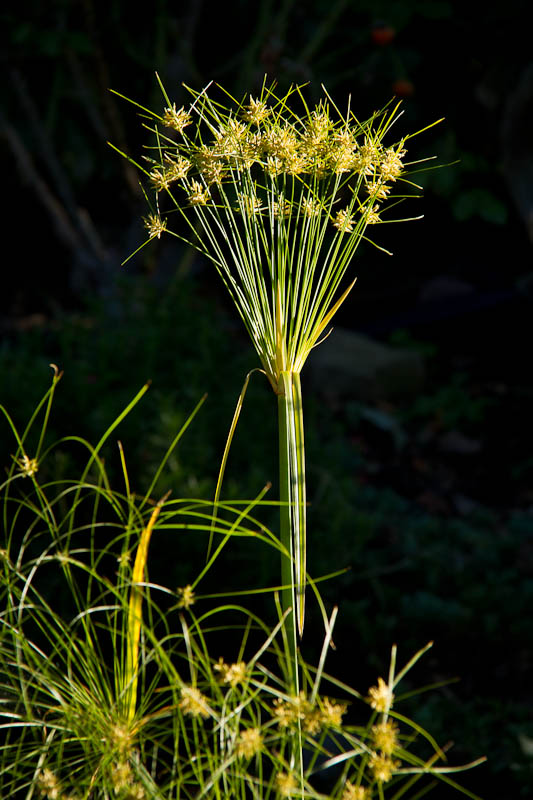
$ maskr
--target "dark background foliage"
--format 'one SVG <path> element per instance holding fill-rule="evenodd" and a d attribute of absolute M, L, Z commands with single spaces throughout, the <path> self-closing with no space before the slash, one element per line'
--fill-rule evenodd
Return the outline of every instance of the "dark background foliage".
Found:
<path fill-rule="evenodd" d="M 156 490 L 210 497 L 236 396 L 255 358 L 211 267 L 183 247 L 161 239 L 122 269 L 119 263 L 145 239 L 140 217 L 146 210 L 135 172 L 106 145 L 107 140 L 138 157 L 144 134 L 133 110 L 108 92 L 110 87 L 154 108 L 163 104 L 153 75 L 156 69 L 178 107 L 188 99 L 181 82 L 199 88 L 214 78 L 239 97 L 256 89 L 266 74 L 280 83 L 309 82 L 310 101 L 319 96 L 321 82 L 342 106 L 348 93 L 362 118 L 395 95 L 404 98 L 406 132 L 444 116 L 446 121 L 413 143 L 413 152 L 459 164 L 424 175 L 423 221 L 379 229 L 379 242 L 394 250 L 394 258 L 362 248 L 355 263 L 359 281 L 338 322 L 344 328 L 420 354 L 425 384 L 398 396 L 378 392 L 364 398 L 356 385 L 341 390 L 305 373 L 310 512 L 310 569 L 314 576 L 349 565 L 350 571 L 323 589 L 328 605 L 341 604 L 331 671 L 363 690 L 385 669 L 391 643 L 398 642 L 403 659 L 432 638 L 436 647 L 417 669 L 414 681 L 429 682 L 457 676 L 461 679 L 415 703 L 410 711 L 443 742 L 454 737 L 453 761 L 487 754 L 490 763 L 465 777 L 463 782 L 488 799 L 532 796 L 531 619 L 533 592 L 533 458 L 531 454 L 531 337 L 533 205 L 533 76 L 526 2 L 511 0 L 504 5 L 477 2 L 336 0 L 233 2 L 155 0 L 137 11 L 122 0 L 28 2 L 1 8 L 4 77 L 1 109 L 4 246 L 3 290 L 0 296 L 0 400 L 22 423 L 48 384 L 50 361 L 65 370 L 51 423 L 53 436 L 75 433 L 95 441 L 146 380 L 153 381 L 149 394 L 120 430 L 133 478 L 142 491 L 181 423 L 206 390 L 210 396 Z M 230 460 L 226 494 L 235 497 L 253 496 L 276 475 L 275 403 L 259 378 L 252 384 Z M 232 551 L 234 588 L 277 582 L 277 564 L 243 547 Z M 57 478 L 73 469 L 73 456 L 63 454 L 41 468 Z M 320 621 L 311 607 L 306 648 L 320 641 Z M 190 578 L 186 553 L 168 579 L 181 584 Z M 0 438 L 5 463 L 14 446 L 4 429 Z M 155 568 L 168 564 L 168 556 L 154 548 Z"/>

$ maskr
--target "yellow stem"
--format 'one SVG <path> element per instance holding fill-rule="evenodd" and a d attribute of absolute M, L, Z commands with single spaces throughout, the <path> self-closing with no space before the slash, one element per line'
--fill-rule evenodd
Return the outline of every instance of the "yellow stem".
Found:
<path fill-rule="evenodd" d="M 142 602 L 143 596 L 141 587 L 137 585 L 143 581 L 148 554 L 148 547 L 153 529 L 162 507 L 169 494 L 168 492 L 157 504 L 153 510 L 147 525 L 142 531 L 133 568 L 131 589 L 128 612 L 128 632 L 125 677 L 124 685 L 126 693 L 127 702 L 126 706 L 128 722 L 132 721 L 135 715 L 137 700 L 138 670 L 138 658 L 139 644 L 142 616 Z"/>

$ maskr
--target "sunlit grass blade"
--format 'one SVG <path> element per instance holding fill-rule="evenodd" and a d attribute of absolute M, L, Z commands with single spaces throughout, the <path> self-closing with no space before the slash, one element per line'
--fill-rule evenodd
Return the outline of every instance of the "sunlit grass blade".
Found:
<path fill-rule="evenodd" d="M 167 495 L 157 503 L 151 514 L 147 525 L 142 531 L 137 549 L 132 575 L 132 582 L 128 612 L 128 627 L 127 650 L 124 681 L 124 691 L 126 699 L 127 718 L 130 723 L 135 716 L 137 700 L 139 640 L 142 618 L 142 603 L 143 593 L 139 585 L 143 581 L 148 555 L 148 549 L 152 533 L 156 522 Z"/>

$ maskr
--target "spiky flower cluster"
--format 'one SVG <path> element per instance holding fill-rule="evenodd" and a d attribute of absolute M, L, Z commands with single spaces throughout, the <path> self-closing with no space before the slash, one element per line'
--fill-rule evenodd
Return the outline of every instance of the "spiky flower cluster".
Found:
<path fill-rule="evenodd" d="M 150 214 L 144 219 L 145 227 L 147 228 L 150 239 L 155 238 L 159 239 L 161 235 L 167 228 L 167 222 L 158 215 L 156 214 Z"/>
<path fill-rule="evenodd" d="M 387 783 L 392 777 L 395 770 L 399 768 L 400 762 L 391 758 L 390 756 L 379 753 L 372 753 L 369 760 L 369 767 L 375 780 L 381 783 Z"/>
<path fill-rule="evenodd" d="M 228 665 L 221 657 L 218 662 L 214 666 L 214 670 L 220 674 L 220 679 L 223 684 L 227 684 L 234 688 L 238 685 L 244 683 L 246 676 L 246 664 L 242 661 Z"/>
<path fill-rule="evenodd" d="M 196 717 L 202 717 L 207 718 L 210 714 L 207 698 L 194 686 L 184 686 L 181 691 L 181 699 L 179 703 L 179 706 L 183 713 Z"/>
<path fill-rule="evenodd" d="M 51 800 L 59 800 L 62 796 L 60 784 L 56 776 L 52 770 L 46 768 L 41 771 L 37 777 L 37 784 L 41 795 Z"/>
<path fill-rule="evenodd" d="M 146 792 L 143 787 L 135 778 L 130 765 L 127 761 L 120 761 L 111 765 L 110 780 L 115 795 L 126 800 L 147 800 Z"/>
<path fill-rule="evenodd" d="M 379 677 L 377 686 L 370 687 L 368 693 L 368 701 L 371 707 L 377 711 L 383 713 L 388 712 L 393 703 L 394 697 L 392 690 L 383 678 Z"/>
<path fill-rule="evenodd" d="M 179 110 L 174 103 L 173 105 L 164 109 L 163 122 L 165 126 L 170 127 L 181 133 L 192 121 L 191 115 L 182 107 Z"/>
<path fill-rule="evenodd" d="M 388 116 L 377 114 L 362 124 L 349 109 L 344 117 L 334 109 L 327 97 L 310 111 L 304 103 L 304 113 L 300 116 L 289 109 L 288 97 L 301 94 L 299 87 L 292 87 L 284 98 L 277 97 L 272 88 L 264 87 L 261 95 L 228 107 L 211 101 L 205 92 L 196 94 L 190 112 L 172 105 L 166 107 L 160 121 L 180 134 L 177 139 L 158 135 L 159 161 L 152 160 L 152 169 L 148 174 L 156 194 L 166 191 L 172 194 L 172 185 L 178 182 L 185 192 L 185 202 L 172 198 L 180 207 L 223 206 L 230 202 L 226 190 L 214 193 L 209 188 L 232 186 L 248 197 L 237 204 L 240 212 L 249 216 L 263 214 L 285 219 L 295 215 L 300 219 L 325 214 L 340 235 L 358 232 L 357 217 L 363 226 L 381 222 L 380 207 L 387 200 L 394 185 L 405 173 L 405 138 L 392 147 L 384 147 L 382 140 L 397 116 L 396 109 Z M 280 181 L 291 190 L 280 200 L 277 195 Z M 150 237 L 159 236 L 162 229 L 153 226 L 149 228 Z M 332 211 L 331 205 L 346 202 L 344 209 Z M 188 130 L 195 118 L 194 132 L 190 136 Z"/>
<path fill-rule="evenodd" d="M 38 463 L 37 459 L 28 457 L 25 453 L 21 458 L 17 460 L 17 464 L 20 470 L 20 473 L 25 477 L 30 477 L 34 475 L 38 472 Z"/>
<path fill-rule="evenodd" d="M 195 602 L 195 593 L 191 585 L 187 585 L 184 587 L 178 587 L 177 592 L 179 599 L 177 606 L 179 608 L 189 609 Z"/>
<path fill-rule="evenodd" d="M 398 748 L 398 729 L 396 725 L 389 720 L 385 720 L 373 726 L 371 730 L 372 743 L 375 749 L 379 750 L 386 755 L 391 755 Z"/>
<path fill-rule="evenodd" d="M 290 797 L 298 791 L 298 783 L 295 776 L 291 773 L 285 773 L 279 772 L 276 777 L 276 782 L 279 793 L 281 797 Z"/>
<path fill-rule="evenodd" d="M 286 699 L 278 698 L 273 702 L 272 715 L 277 722 L 280 729 L 295 727 L 300 722 L 303 731 L 311 735 L 317 735 L 323 728 L 338 727 L 342 724 L 342 717 L 348 706 L 344 703 L 337 703 L 326 697 L 322 698 L 320 703 L 314 704 L 309 701 L 303 691 L 297 696 Z"/>
<path fill-rule="evenodd" d="M 360 785 L 355 785 L 347 780 L 343 790 L 341 800 L 370 800 L 370 792 L 367 788 Z"/>
<path fill-rule="evenodd" d="M 249 759 L 260 752 L 263 746 L 263 737 L 260 730 L 254 726 L 253 728 L 245 729 L 239 736 L 237 741 L 236 752 L 238 757 Z"/>

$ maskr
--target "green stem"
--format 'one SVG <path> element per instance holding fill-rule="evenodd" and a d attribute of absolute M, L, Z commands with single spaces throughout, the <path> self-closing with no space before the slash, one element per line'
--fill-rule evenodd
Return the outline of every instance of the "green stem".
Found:
<path fill-rule="evenodd" d="M 297 631 L 301 635 L 303 631 L 305 608 L 306 547 L 306 499 L 302 401 L 300 377 L 298 372 L 282 371 L 280 375 L 278 401 L 280 500 L 280 538 L 285 551 L 282 555 L 281 572 L 283 588 L 282 593 L 282 611 L 292 610 L 287 618 L 287 633 L 291 663 L 291 681 L 293 688 L 297 691 Z"/>

